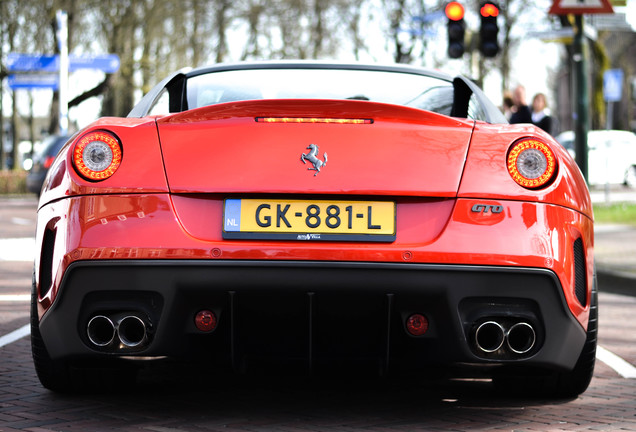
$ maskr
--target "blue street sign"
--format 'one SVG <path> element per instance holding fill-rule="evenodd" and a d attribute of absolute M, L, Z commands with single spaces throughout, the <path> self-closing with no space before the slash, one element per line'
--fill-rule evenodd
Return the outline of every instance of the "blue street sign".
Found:
<path fill-rule="evenodd" d="M 51 55 L 31 54 L 27 54 L 9 53 L 7 57 L 7 70 L 10 72 L 30 72 L 34 71 L 49 72 L 55 72 L 59 70 L 59 60 L 58 56 Z"/>
<path fill-rule="evenodd" d="M 100 70 L 106 73 L 115 73 L 119 68 L 121 62 L 117 54 L 108 54 L 104 55 L 87 55 L 79 56 L 69 55 L 69 70 L 72 71 L 79 69 L 95 69 Z"/>
<path fill-rule="evenodd" d="M 607 102 L 618 102 L 622 99 L 623 77 L 624 77 L 622 69 L 612 69 L 604 72 L 603 79 L 603 90 L 604 100 Z"/>
<path fill-rule="evenodd" d="M 9 72 L 55 72 L 59 71 L 59 56 L 55 55 L 29 54 L 9 53 L 7 57 L 7 68 Z M 103 55 L 85 55 L 81 56 L 69 55 L 69 71 L 74 71 L 80 69 L 95 69 L 100 70 L 106 73 L 114 73 L 119 69 L 120 63 L 119 57 L 115 54 L 107 54 Z"/>
<path fill-rule="evenodd" d="M 445 14 L 443 10 L 442 10 L 434 12 L 421 15 L 415 16 L 412 17 L 412 21 L 420 22 L 425 23 L 431 23 L 439 20 L 445 17 Z"/>
<path fill-rule="evenodd" d="M 59 86 L 59 76 L 56 74 L 13 74 L 8 76 L 8 82 L 9 88 L 13 90 L 18 89 L 51 89 L 56 90 Z"/>

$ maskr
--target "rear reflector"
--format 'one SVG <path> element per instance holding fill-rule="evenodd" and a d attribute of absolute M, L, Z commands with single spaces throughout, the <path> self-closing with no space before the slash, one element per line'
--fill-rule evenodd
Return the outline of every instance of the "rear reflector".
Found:
<path fill-rule="evenodd" d="M 406 323 L 407 330 L 411 335 L 416 336 L 420 336 L 426 333 L 428 329 L 429 325 L 428 319 L 424 315 L 420 314 L 412 314 L 408 319 Z"/>
<path fill-rule="evenodd" d="M 256 117 L 255 121 L 259 123 L 316 123 L 339 124 L 373 124 L 373 119 L 358 119 L 336 118 L 317 118 L 295 117 Z"/>
<path fill-rule="evenodd" d="M 196 314 L 195 319 L 195 325 L 197 329 L 203 332 L 209 332 L 215 329 L 216 325 L 217 325 L 217 321 L 216 317 L 214 313 L 208 310 L 202 310 Z"/>

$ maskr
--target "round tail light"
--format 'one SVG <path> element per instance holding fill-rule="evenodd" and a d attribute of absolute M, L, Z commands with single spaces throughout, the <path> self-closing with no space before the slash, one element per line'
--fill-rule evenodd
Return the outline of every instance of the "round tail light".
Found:
<path fill-rule="evenodd" d="M 407 330 L 411 335 L 416 336 L 420 336 L 426 333 L 429 327 L 429 322 L 425 315 L 419 314 L 413 314 L 407 319 L 406 326 Z"/>
<path fill-rule="evenodd" d="M 537 189 L 546 186 L 553 178 L 557 169 L 557 163 L 555 154 L 548 145 L 535 139 L 526 138 L 514 143 L 508 154 L 507 163 L 508 172 L 516 183 L 523 187 L 530 189 Z"/>
<path fill-rule="evenodd" d="M 119 141 L 115 135 L 109 132 L 101 131 L 95 131 L 85 135 L 75 144 L 73 152 L 73 163 L 78 173 L 84 178 L 91 181 L 102 181 L 112 176 L 121 164 L 122 158 L 122 150 Z"/>

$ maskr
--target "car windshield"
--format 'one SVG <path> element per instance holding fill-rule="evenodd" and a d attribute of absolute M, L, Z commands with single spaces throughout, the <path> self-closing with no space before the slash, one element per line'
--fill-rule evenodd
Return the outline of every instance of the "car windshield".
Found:
<path fill-rule="evenodd" d="M 407 106 L 449 115 L 453 104 L 453 87 L 451 82 L 438 78 L 416 74 L 384 71 L 329 69 L 257 69 L 214 72 L 190 77 L 187 82 L 187 101 L 189 109 L 227 102 L 261 99 L 340 99 L 365 100 Z"/>

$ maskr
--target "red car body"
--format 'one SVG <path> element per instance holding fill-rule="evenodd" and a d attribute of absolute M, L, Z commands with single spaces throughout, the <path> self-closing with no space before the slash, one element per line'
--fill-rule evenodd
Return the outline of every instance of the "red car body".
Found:
<path fill-rule="evenodd" d="M 586 184 L 570 155 L 548 135 L 531 125 L 508 125 L 474 85 L 465 80 L 413 68 L 298 63 L 266 63 L 216 67 L 175 74 L 146 96 L 127 118 L 102 118 L 75 135 L 58 156 L 46 179 L 39 206 L 32 314 L 34 360 L 42 384 L 54 390 L 68 390 L 77 383 L 72 370 L 105 364 L 119 368 L 123 360 L 156 358 L 205 359 L 212 369 L 227 367 L 242 371 L 263 365 L 295 365 L 315 372 L 345 365 L 391 372 L 460 364 L 497 372 L 497 382 L 510 382 L 511 376 L 528 378 L 552 394 L 577 394 L 585 390 L 593 373 L 596 326 L 596 301 L 593 246 L 593 211 Z M 446 84 L 453 104 L 451 115 L 364 98 L 240 98 L 197 107 L 184 106 L 190 78 L 243 71 L 348 71 L 430 76 Z M 539 187 L 516 182 L 508 163 L 515 144 L 532 141 L 548 148 L 549 178 Z M 117 165 L 107 178 L 87 179 L 77 161 L 81 142 L 114 147 Z M 168 92 L 170 113 L 152 114 L 152 105 Z M 469 102 L 482 104 L 479 115 L 469 119 Z"/>

